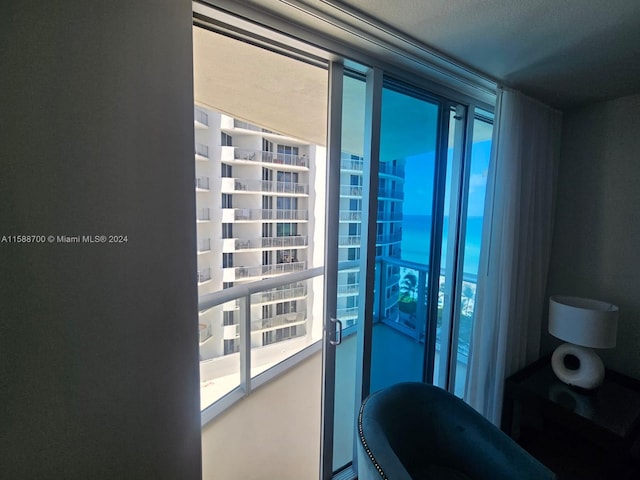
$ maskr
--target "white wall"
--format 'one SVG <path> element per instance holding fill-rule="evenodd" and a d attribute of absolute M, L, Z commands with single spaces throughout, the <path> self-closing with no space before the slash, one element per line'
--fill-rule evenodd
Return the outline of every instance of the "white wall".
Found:
<path fill-rule="evenodd" d="M 3 1 L 0 17 L 0 202 L 0 235 L 36 234 L 51 235 L 128 235 L 127 244 L 0 244 L 0 479 L 198 479 L 201 474 L 195 260 L 191 6 L 188 0 L 90 2 L 67 0 L 58 2 Z"/>
<path fill-rule="evenodd" d="M 323 356 L 318 352 L 276 379 L 262 386 L 227 410 L 202 428 L 203 480 L 262 480 L 266 479 L 295 480 L 318 478 L 320 457 L 321 360 Z"/>
<path fill-rule="evenodd" d="M 602 357 L 608 367 L 640 379 L 640 94 L 586 107 L 564 115 L 562 144 L 554 238 L 547 293 L 583 296 L 613 302 L 620 307 L 618 342 L 616 349 L 602 351 Z M 542 353 L 549 353 L 559 342 L 548 334 L 544 323 Z"/>

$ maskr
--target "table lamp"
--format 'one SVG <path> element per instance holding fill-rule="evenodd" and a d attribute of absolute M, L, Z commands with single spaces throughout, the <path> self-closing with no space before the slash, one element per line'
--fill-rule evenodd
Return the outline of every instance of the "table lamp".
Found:
<path fill-rule="evenodd" d="M 550 296 L 548 331 L 554 336 L 566 342 L 558 347 L 553 353 L 551 361 L 553 371 L 560 380 L 569 385 L 589 390 L 596 388 L 603 383 L 605 373 L 604 364 L 593 348 L 611 348 L 615 346 L 617 333 L 618 307 L 606 302 L 584 298 L 564 296 Z M 567 362 L 570 357 L 577 361 L 577 368 L 569 368 Z"/>

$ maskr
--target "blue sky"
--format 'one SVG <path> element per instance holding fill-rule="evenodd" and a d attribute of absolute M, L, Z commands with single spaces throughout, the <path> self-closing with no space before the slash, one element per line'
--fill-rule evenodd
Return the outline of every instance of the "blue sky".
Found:
<path fill-rule="evenodd" d="M 410 215 L 430 215 L 433 193 L 434 151 L 424 153 L 411 156 L 405 159 L 405 183 L 404 187 L 405 197 L 403 208 L 404 213 Z M 485 140 L 473 144 L 471 163 L 468 216 L 482 216 L 486 187 L 491 141 Z M 445 206 L 449 200 L 448 194 L 445 200 Z"/>

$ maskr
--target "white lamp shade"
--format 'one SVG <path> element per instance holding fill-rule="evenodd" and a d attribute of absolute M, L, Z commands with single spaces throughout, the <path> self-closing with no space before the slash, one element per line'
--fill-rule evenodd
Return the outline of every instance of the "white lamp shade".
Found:
<path fill-rule="evenodd" d="M 548 329 L 551 334 L 560 339 L 573 344 L 593 348 L 611 348 L 615 346 L 617 333 L 618 307 L 609 303 L 591 299 L 563 296 L 552 296 L 550 300 L 549 313 L 549 325 Z"/>

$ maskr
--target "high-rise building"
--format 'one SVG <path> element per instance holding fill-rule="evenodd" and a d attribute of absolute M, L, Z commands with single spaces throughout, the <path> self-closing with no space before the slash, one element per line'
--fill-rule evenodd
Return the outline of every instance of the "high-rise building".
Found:
<path fill-rule="evenodd" d="M 340 262 L 356 261 L 360 259 L 363 234 L 362 230 L 367 224 L 367 219 L 362 217 L 364 158 L 360 156 L 343 152 L 341 156 L 340 199 L 339 253 L 338 258 Z M 376 222 L 376 257 L 400 258 L 402 235 L 402 203 L 404 196 L 404 161 L 380 162 Z M 355 325 L 358 315 L 358 300 L 360 293 L 360 267 L 355 266 L 341 269 L 338 276 L 338 289 L 337 316 L 347 328 Z M 400 267 L 396 265 L 384 265 L 388 270 L 385 274 L 385 284 L 379 288 L 384 288 L 384 312 L 376 312 L 383 318 L 393 321 L 398 319 L 398 310 Z"/>
<path fill-rule="evenodd" d="M 318 159 L 323 166 L 325 161 L 324 148 L 262 128 L 197 104 L 194 108 L 198 261 L 198 292 L 200 297 L 232 286 L 294 272 L 300 272 L 310 267 L 314 249 L 323 254 L 323 231 L 314 228 L 319 218 L 321 226 L 324 221 L 324 177 L 314 168 Z M 307 313 L 309 294 L 306 284 L 299 282 L 251 296 L 251 346 L 255 348 L 308 335 L 313 317 Z M 239 299 L 199 313 L 201 360 L 211 359 L 238 352 L 239 347 Z"/>

